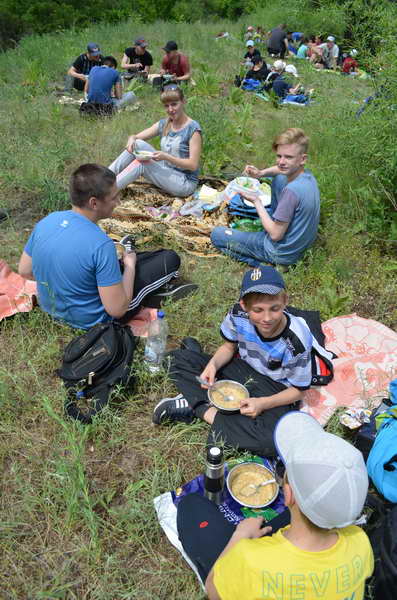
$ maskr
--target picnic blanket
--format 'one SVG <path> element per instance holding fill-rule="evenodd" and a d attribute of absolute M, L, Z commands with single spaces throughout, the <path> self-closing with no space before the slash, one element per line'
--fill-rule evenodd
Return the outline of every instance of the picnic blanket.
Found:
<path fill-rule="evenodd" d="M 19 312 L 29 312 L 35 306 L 37 290 L 36 282 L 28 280 L 11 270 L 11 269 L 5 261 L 0 259 L 0 320 L 13 315 Z"/>
<path fill-rule="evenodd" d="M 200 475 L 178 488 L 174 491 L 166 492 L 153 499 L 154 505 L 160 525 L 171 543 L 182 555 L 197 576 L 200 583 L 202 584 L 198 571 L 185 552 L 178 535 L 177 522 L 177 506 L 182 497 L 188 494 L 197 493 L 204 495 L 204 476 Z M 228 491 L 225 483 L 223 498 L 223 502 L 218 507 L 226 520 L 236 525 L 243 519 L 252 516 L 263 516 L 267 522 L 285 510 L 284 497 L 281 490 L 275 500 L 270 506 L 263 509 L 252 509 L 244 507 L 233 499 Z M 252 456 L 250 460 L 263 464 L 274 472 L 274 461 L 263 457 Z M 245 457 L 225 464 L 225 481 L 230 468 L 240 462 L 244 462 L 248 459 Z"/>
<path fill-rule="evenodd" d="M 322 323 L 322 328 L 326 337 L 325 344 L 326 348 L 336 354 L 338 358 L 333 360 L 334 370 L 334 378 L 327 386 L 311 388 L 303 393 L 302 410 L 310 414 L 324 426 L 339 407 L 376 408 L 380 403 L 383 396 L 387 395 L 388 383 L 397 375 L 397 333 L 377 321 L 359 317 L 356 313 L 351 315 L 336 317 Z"/>
<path fill-rule="evenodd" d="M 192 215 L 180 215 L 179 210 L 183 205 L 193 201 L 193 196 L 183 199 L 169 195 L 152 184 L 138 180 L 128 186 L 124 192 L 123 201 L 114 211 L 112 218 L 102 220 L 100 226 L 114 239 L 119 240 L 126 234 L 130 233 L 136 236 L 138 245 L 146 244 L 157 238 L 160 233 L 166 238 L 181 245 L 187 253 L 208 258 L 217 257 L 221 255 L 215 252 L 210 239 L 210 233 L 215 226 L 227 226 L 229 222 L 229 215 L 224 211 L 227 201 L 223 202 L 213 212 L 205 212 L 201 220 Z M 206 184 L 223 191 L 228 182 L 217 178 L 206 177 L 200 179 L 199 185 Z"/>

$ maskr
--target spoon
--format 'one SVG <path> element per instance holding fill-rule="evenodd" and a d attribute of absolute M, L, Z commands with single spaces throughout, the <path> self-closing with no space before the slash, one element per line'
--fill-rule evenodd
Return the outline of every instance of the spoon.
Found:
<path fill-rule="evenodd" d="M 196 376 L 196 380 L 201 384 L 206 386 L 209 389 L 213 389 L 216 385 L 216 383 L 209 385 L 207 381 L 198 376 Z M 224 400 L 228 402 L 234 399 L 233 396 L 225 394 L 225 393 L 218 389 L 217 392 L 221 394 L 223 396 Z"/>
<path fill-rule="evenodd" d="M 269 484 L 276 483 L 276 479 L 272 479 L 256 484 L 251 483 L 246 485 L 240 492 L 243 496 L 248 497 L 256 493 L 260 487 L 264 486 Z M 248 489 L 246 488 L 254 488 L 254 490 L 250 493 L 244 493 L 243 489 L 244 490 Z"/>

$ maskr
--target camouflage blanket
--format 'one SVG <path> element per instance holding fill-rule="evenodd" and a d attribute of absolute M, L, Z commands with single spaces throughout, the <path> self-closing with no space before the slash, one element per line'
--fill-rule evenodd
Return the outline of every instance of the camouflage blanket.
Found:
<path fill-rule="evenodd" d="M 229 222 L 229 216 L 225 210 L 226 202 L 222 203 L 217 209 L 211 212 L 204 212 L 202 219 L 191 215 L 181 216 L 178 211 L 183 205 L 193 200 L 193 196 L 183 199 L 171 196 L 146 181 L 138 180 L 124 189 L 122 202 L 115 210 L 112 217 L 101 221 L 100 225 L 109 236 L 116 240 L 120 240 L 125 235 L 131 232 L 136 238 L 139 246 L 147 244 L 161 236 L 172 241 L 189 253 L 208 258 L 221 256 L 215 250 L 210 241 L 210 233 L 215 226 L 227 226 Z M 200 178 L 199 187 L 204 184 L 221 191 L 225 188 L 228 182 L 214 177 Z"/>

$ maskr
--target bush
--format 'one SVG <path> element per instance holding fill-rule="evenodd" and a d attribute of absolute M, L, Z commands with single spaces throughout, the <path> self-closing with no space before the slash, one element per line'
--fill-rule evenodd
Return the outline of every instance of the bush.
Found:
<path fill-rule="evenodd" d="M 24 35 L 32 33 L 47 33 L 67 29 L 71 27 L 82 28 L 99 21 L 112 23 L 133 17 L 135 22 L 151 23 L 158 20 L 174 20 L 180 22 L 189 22 L 214 17 L 223 17 L 233 19 L 240 17 L 243 13 L 253 9 L 256 4 L 255 0 L 207 0 L 197 3 L 192 3 L 186 0 L 157 0 L 151 3 L 146 0 L 113 0 L 112 4 L 105 0 L 62 0 L 3 0 L 0 15 L 0 50 L 11 46 Z"/>

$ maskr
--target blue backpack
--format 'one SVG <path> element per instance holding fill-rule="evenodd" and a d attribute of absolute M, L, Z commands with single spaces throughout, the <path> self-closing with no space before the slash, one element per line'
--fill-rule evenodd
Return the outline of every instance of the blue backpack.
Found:
<path fill-rule="evenodd" d="M 389 389 L 393 406 L 376 416 L 377 433 L 374 444 L 369 454 L 367 464 L 368 472 L 375 486 L 382 496 L 391 502 L 397 503 L 397 378 L 390 383 Z"/>

